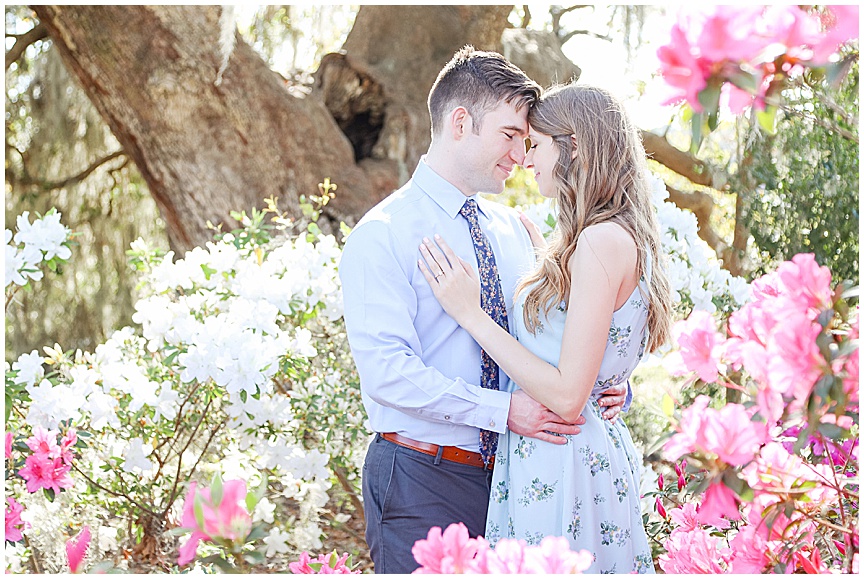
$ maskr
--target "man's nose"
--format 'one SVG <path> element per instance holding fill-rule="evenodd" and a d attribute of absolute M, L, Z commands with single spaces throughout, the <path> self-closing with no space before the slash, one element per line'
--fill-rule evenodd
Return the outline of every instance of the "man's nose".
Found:
<path fill-rule="evenodd" d="M 524 164 L 526 158 L 524 141 L 520 141 L 512 147 L 510 153 L 510 157 L 514 162 L 520 166 Z"/>

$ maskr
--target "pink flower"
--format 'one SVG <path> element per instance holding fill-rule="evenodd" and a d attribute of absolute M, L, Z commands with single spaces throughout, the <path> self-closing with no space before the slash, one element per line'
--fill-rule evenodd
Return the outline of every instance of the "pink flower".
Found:
<path fill-rule="evenodd" d="M 21 532 L 24 528 L 25 523 L 21 520 L 21 514 L 23 513 L 24 507 L 18 503 L 13 497 L 7 497 L 6 501 L 9 506 L 5 511 L 5 540 L 15 542 L 22 540 L 23 536 Z"/>
<path fill-rule="evenodd" d="M 732 554 L 729 571 L 735 574 L 741 574 L 762 573 L 769 562 L 767 543 L 761 535 L 757 533 L 757 527 L 748 524 L 739 528 L 738 532 L 730 543 Z"/>
<path fill-rule="evenodd" d="M 677 507 L 671 510 L 669 514 L 673 522 L 683 531 L 691 531 L 700 528 L 699 518 L 697 512 L 697 505 L 690 503 L 684 503 L 681 507 Z"/>
<path fill-rule="evenodd" d="M 12 453 L 13 435 L 10 431 L 5 434 L 5 458 L 12 460 Z"/>
<path fill-rule="evenodd" d="M 825 22 L 827 29 L 823 38 L 813 46 L 813 61 L 818 62 L 828 62 L 830 56 L 836 52 L 839 46 L 859 36 L 859 8 L 856 3 L 851 5 L 832 5 L 827 7 Z"/>
<path fill-rule="evenodd" d="M 40 426 L 36 426 L 33 431 L 33 435 L 25 441 L 28 447 L 39 457 L 52 458 L 60 458 L 61 454 L 61 450 L 57 443 L 58 431 L 49 431 Z"/>
<path fill-rule="evenodd" d="M 78 439 L 77 432 L 74 428 L 70 428 L 61 440 L 60 445 L 61 456 L 65 462 L 71 464 L 74 457 L 73 449 Z"/>
<path fill-rule="evenodd" d="M 698 528 L 688 531 L 674 530 L 664 542 L 663 547 L 667 552 L 659 556 L 658 561 L 661 568 L 666 574 L 725 574 L 725 564 L 731 555 L 731 549 L 721 547 L 721 539 L 710 535 L 706 530 Z"/>
<path fill-rule="evenodd" d="M 88 526 L 84 526 L 77 536 L 66 542 L 66 549 L 69 567 L 72 573 L 77 573 L 81 570 L 82 564 L 90 544 L 91 534 Z"/>
<path fill-rule="evenodd" d="M 525 572 L 533 574 L 580 574 L 589 568 L 593 562 L 593 557 L 590 552 L 584 549 L 578 552 L 571 551 L 568 540 L 563 537 L 557 537 L 547 536 L 542 539 L 539 546 L 529 548 L 527 552 Z"/>
<path fill-rule="evenodd" d="M 716 329 L 716 324 L 713 317 L 710 313 L 700 310 L 694 310 L 688 319 L 676 323 L 673 329 L 673 337 L 679 345 L 683 362 L 689 370 L 696 372 L 700 379 L 706 382 L 714 382 L 718 377 L 718 366 L 720 362 L 720 346 L 724 338 Z"/>
<path fill-rule="evenodd" d="M 698 93 L 707 86 L 708 71 L 702 69 L 701 65 L 693 54 L 694 50 L 681 27 L 677 24 L 672 27 L 669 44 L 660 47 L 657 52 L 657 56 L 661 64 L 661 70 L 664 80 L 671 86 L 679 91 L 663 105 L 683 99 L 687 101 L 695 111 L 700 112 L 702 108 L 698 100 Z"/>
<path fill-rule="evenodd" d="M 230 541 L 239 541 L 245 539 L 251 529 L 252 524 L 251 517 L 243 505 L 247 491 L 245 482 L 240 480 L 228 480 L 223 482 L 223 490 L 221 500 L 218 505 L 212 505 L 210 489 L 197 489 L 197 483 L 191 483 L 184 503 L 181 526 L 194 530 L 188 540 L 179 550 L 178 565 L 185 565 L 195 559 L 199 540 L 226 539 Z M 196 493 L 200 496 L 203 514 L 203 528 L 196 519 L 194 506 Z"/>
<path fill-rule="evenodd" d="M 698 510 L 699 519 L 702 524 L 711 525 L 719 528 L 723 528 L 729 525 L 723 519 L 724 517 L 729 520 L 737 520 L 741 518 L 737 505 L 738 499 L 737 495 L 730 489 L 721 482 L 713 482 L 707 489 L 703 500 Z"/>
<path fill-rule="evenodd" d="M 784 320 L 775 329 L 767 349 L 768 359 L 768 383 L 771 388 L 783 394 L 785 398 L 792 398 L 802 406 L 810 394 L 816 382 L 828 368 L 827 364 L 815 340 L 822 331 L 821 325 L 810 320 L 807 315 L 799 311 L 790 311 Z"/>
<path fill-rule="evenodd" d="M 693 405 L 683 411 L 678 427 L 679 431 L 668 440 L 664 446 L 664 453 L 667 460 L 675 461 L 681 456 L 694 451 L 701 436 L 701 416 L 707 408 L 710 401 L 709 396 L 701 395 L 694 401 Z"/>
<path fill-rule="evenodd" d="M 470 571 L 477 574 L 517 574 L 526 573 L 526 564 L 527 548 L 525 541 L 512 539 L 501 539 L 496 545 L 495 549 L 491 549 L 485 539 L 481 538 L 477 556 L 472 565 Z"/>
<path fill-rule="evenodd" d="M 817 313 L 824 309 L 831 308 L 833 303 L 833 293 L 831 289 L 831 273 L 827 267 L 818 265 L 813 254 L 796 254 L 791 261 L 784 262 L 779 265 L 776 273 L 782 284 L 785 294 L 805 308 L 813 309 Z"/>
<path fill-rule="evenodd" d="M 730 61 L 735 62 L 747 62 L 755 59 L 762 48 L 762 41 L 755 36 L 754 24 L 759 18 L 762 7 L 753 7 L 713 6 L 701 14 L 700 22 L 692 22 L 696 26 L 689 29 L 697 40 L 699 55 L 712 62 Z"/>
<path fill-rule="evenodd" d="M 470 538 L 467 528 L 462 522 L 450 524 L 442 534 L 441 527 L 432 527 L 429 531 L 426 539 L 417 540 L 412 548 L 412 554 L 421 567 L 413 572 L 418 574 L 463 573 L 469 567 L 477 553 L 479 546 L 477 539 Z"/>
<path fill-rule="evenodd" d="M 857 404 L 859 397 L 859 367 L 860 361 L 858 348 L 847 357 L 843 369 L 844 374 L 843 381 L 843 388 L 851 403 Z"/>
<path fill-rule="evenodd" d="M 26 458 L 24 468 L 19 470 L 18 474 L 27 481 L 26 486 L 28 492 L 32 493 L 42 489 L 51 489 L 58 494 L 62 488 L 71 488 L 74 483 L 68 474 L 72 468 L 60 458 L 50 459 L 47 455 L 33 454 Z"/>
<path fill-rule="evenodd" d="M 720 410 L 707 409 L 703 417 L 703 424 L 701 437 L 697 444 L 704 450 L 715 454 L 730 466 L 740 466 L 752 460 L 767 437 L 767 429 L 764 423 L 751 421 L 750 417 L 746 409 L 741 404 L 728 404 Z"/>

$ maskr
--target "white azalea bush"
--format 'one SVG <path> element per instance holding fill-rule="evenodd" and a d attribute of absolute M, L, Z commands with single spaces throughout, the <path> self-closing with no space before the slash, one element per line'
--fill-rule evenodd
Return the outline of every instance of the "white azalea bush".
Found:
<path fill-rule="evenodd" d="M 318 235 L 313 223 L 308 234 L 277 236 L 261 211 L 238 215 L 245 226 L 177 259 L 136 242 L 129 252 L 133 264 L 141 271 L 140 298 L 133 319 L 139 327 L 119 329 L 93 352 L 64 352 L 60 346 L 21 355 L 6 371 L 7 413 L 6 493 L 8 529 L 10 500 L 21 506 L 22 541 L 6 545 L 8 570 L 62 571 L 65 564 L 64 542 L 86 525 L 94 532 L 87 559 L 124 568 L 130 558 L 170 569 L 177 540 L 169 530 L 178 525 L 182 500 L 190 480 L 209 480 L 216 472 L 263 490 L 251 516 L 257 527 L 251 539 L 271 565 L 279 565 L 278 553 L 290 557 L 302 550 L 321 548 L 323 516 L 341 525 L 356 511 L 359 465 L 367 438 L 359 390 L 341 320 L 341 297 L 336 268 L 340 251 L 333 236 Z M 37 432 L 42 439 L 74 439 L 73 458 L 52 468 L 50 449 L 44 456 L 49 465 L 33 475 L 26 461 L 37 455 Z M 343 498 L 341 513 L 325 511 L 336 483 Z"/>
<path fill-rule="evenodd" d="M 28 285 L 30 280 L 37 281 L 42 280 L 44 273 L 43 268 L 47 267 L 54 271 L 71 257 L 72 232 L 60 222 L 61 214 L 53 208 L 43 216 L 39 216 L 31 223 L 28 210 L 17 216 L 15 233 L 8 229 L 4 230 L 6 247 L 5 260 L 5 284 L 6 306 L 8 307 L 13 296 L 19 289 Z"/>

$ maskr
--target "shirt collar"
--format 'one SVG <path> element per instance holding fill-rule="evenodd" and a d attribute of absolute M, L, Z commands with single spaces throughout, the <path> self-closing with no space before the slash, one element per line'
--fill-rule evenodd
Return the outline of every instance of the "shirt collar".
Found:
<path fill-rule="evenodd" d="M 467 198 L 460 190 L 429 167 L 425 160 L 426 156 L 422 156 L 412 177 L 412 181 L 434 201 L 438 204 L 451 219 L 455 219 L 467 199 L 473 199 L 477 202 L 478 208 L 483 215 L 488 218 L 488 213 L 484 208 L 487 201 L 475 194 Z"/>

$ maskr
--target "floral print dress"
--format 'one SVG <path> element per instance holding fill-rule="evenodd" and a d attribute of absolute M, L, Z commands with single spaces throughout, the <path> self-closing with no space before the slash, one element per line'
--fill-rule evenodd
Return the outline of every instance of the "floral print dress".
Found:
<path fill-rule="evenodd" d="M 508 432 L 499 439 L 487 520 L 486 539 L 493 545 L 502 538 L 517 538 L 536 545 L 546 536 L 564 536 L 573 550 L 588 549 L 595 559 L 587 573 L 654 573 L 651 552 L 642 521 L 639 490 L 641 458 L 621 417 L 614 424 L 603 419 L 596 400 L 606 388 L 626 381 L 642 357 L 647 341 L 647 284 L 644 277 L 623 306 L 614 312 L 602 364 L 591 395 L 583 413 L 587 421 L 576 436 L 566 436 L 567 444 L 557 445 Z M 524 291 L 515 305 L 516 338 L 528 349 L 551 364 L 558 365 L 566 314 L 563 304 L 549 313 L 534 335 L 525 328 L 523 319 Z M 511 392 L 519 387 L 511 382 L 508 386 Z"/>

